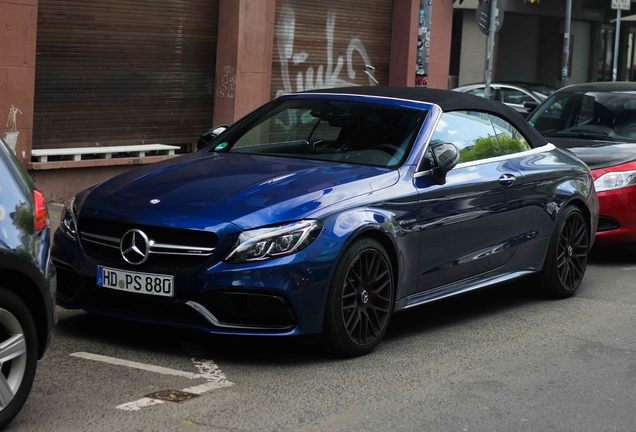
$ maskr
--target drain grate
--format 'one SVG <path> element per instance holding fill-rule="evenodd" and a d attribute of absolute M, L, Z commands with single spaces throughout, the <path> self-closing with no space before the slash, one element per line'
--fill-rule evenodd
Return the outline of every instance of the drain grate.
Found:
<path fill-rule="evenodd" d="M 169 389 L 165 389 L 146 395 L 146 397 L 159 400 L 172 402 L 179 403 L 190 400 L 199 396 L 199 395 L 178 390 Z"/>

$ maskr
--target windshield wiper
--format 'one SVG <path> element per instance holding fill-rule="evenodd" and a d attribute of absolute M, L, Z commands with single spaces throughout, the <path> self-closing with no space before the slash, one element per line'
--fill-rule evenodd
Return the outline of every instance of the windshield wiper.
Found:
<path fill-rule="evenodd" d="M 554 133 L 546 134 L 544 136 L 557 138 L 561 137 L 566 138 L 571 138 L 592 139 L 606 141 L 613 141 L 611 142 L 617 141 L 616 139 L 607 135 L 600 134 L 596 133 L 584 132 L 565 132 L 563 133 L 559 132 Z"/>

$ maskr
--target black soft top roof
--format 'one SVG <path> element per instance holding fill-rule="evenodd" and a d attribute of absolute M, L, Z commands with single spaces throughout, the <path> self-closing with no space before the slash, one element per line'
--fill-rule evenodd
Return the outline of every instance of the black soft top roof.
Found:
<path fill-rule="evenodd" d="M 322 93 L 345 94 L 373 96 L 403 99 L 429 103 L 438 105 L 444 112 L 455 111 L 477 111 L 490 113 L 506 119 L 525 136 L 533 147 L 537 147 L 547 144 L 546 139 L 535 129 L 515 110 L 501 103 L 492 100 L 454 91 L 424 88 L 404 87 L 365 86 L 358 87 L 348 87 L 314 90 L 305 93 Z"/>

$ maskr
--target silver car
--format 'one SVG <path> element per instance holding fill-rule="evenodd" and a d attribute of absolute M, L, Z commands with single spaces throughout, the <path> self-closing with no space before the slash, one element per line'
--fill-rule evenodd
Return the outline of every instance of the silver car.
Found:
<path fill-rule="evenodd" d="M 513 83 L 492 83 L 491 99 L 501 102 L 513 108 L 523 115 L 527 115 L 544 100 L 556 90 L 545 85 L 529 83 L 515 82 Z M 478 83 L 458 87 L 452 90 L 462 92 L 481 97 L 485 97 L 485 83 Z"/>

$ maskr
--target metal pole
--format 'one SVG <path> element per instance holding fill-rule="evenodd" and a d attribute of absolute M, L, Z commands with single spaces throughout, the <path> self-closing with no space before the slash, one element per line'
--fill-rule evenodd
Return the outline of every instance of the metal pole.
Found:
<path fill-rule="evenodd" d="M 497 0 L 490 0 L 490 15 L 489 30 L 487 42 L 486 64 L 485 75 L 485 83 L 486 83 L 484 92 L 486 99 L 490 97 L 492 78 L 492 74 L 494 51 L 496 25 L 497 5 Z"/>
<path fill-rule="evenodd" d="M 615 36 L 614 51 L 613 65 L 612 74 L 612 81 L 617 81 L 617 69 L 619 50 L 620 29 L 621 17 L 621 9 L 617 9 L 616 26 Z"/>
<path fill-rule="evenodd" d="M 568 77 L 569 73 L 570 43 L 571 20 L 572 0 L 566 0 L 565 13 L 564 34 L 562 59 L 563 59 L 562 67 L 561 80 L 562 86 L 564 86 Z"/>

